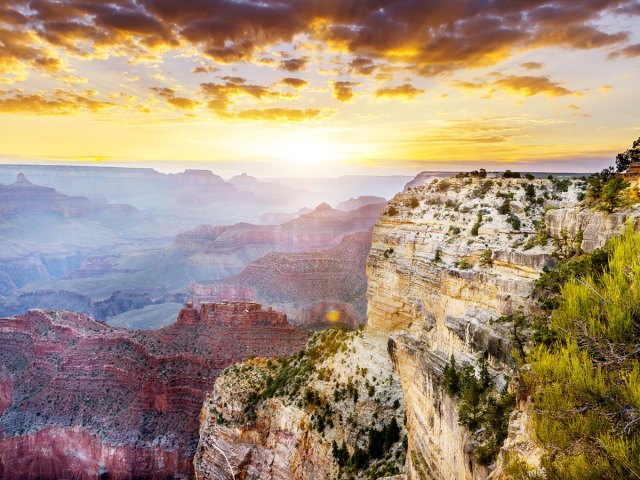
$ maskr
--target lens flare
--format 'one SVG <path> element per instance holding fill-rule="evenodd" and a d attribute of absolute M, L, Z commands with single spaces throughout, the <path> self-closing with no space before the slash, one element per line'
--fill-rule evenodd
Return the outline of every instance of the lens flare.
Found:
<path fill-rule="evenodd" d="M 326 312 L 325 315 L 326 320 L 333 323 L 339 321 L 341 317 L 341 313 L 340 311 L 335 309 L 331 309 Z"/>

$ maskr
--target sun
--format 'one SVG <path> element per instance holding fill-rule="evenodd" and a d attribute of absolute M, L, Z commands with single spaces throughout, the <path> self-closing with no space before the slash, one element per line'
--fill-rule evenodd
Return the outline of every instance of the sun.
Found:
<path fill-rule="evenodd" d="M 339 145 L 331 139 L 327 137 L 319 137 L 306 134 L 294 135 L 282 139 L 282 143 L 276 147 L 277 150 L 276 155 L 286 162 L 305 165 L 329 162 L 335 162 L 341 160 L 342 156 Z"/>

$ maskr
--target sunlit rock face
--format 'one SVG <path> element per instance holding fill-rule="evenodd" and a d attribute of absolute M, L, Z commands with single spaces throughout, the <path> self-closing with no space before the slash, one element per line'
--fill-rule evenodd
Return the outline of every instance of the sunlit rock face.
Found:
<path fill-rule="evenodd" d="M 601 211 L 595 211 L 585 208 L 574 207 L 551 210 L 546 214 L 546 229 L 549 236 L 556 238 L 566 237 L 579 239 L 581 249 L 587 253 L 591 253 L 597 248 L 601 248 L 610 237 L 621 233 L 629 222 L 636 229 L 640 228 L 640 220 L 637 210 L 609 213 Z"/>
<path fill-rule="evenodd" d="M 579 188 L 576 182 L 559 196 L 552 182 L 545 180 L 515 180 L 493 179 L 491 185 L 482 179 L 450 179 L 444 184 L 427 178 L 426 183 L 416 182 L 395 197 L 373 230 L 372 248 L 367 261 L 369 328 L 389 335 L 390 352 L 401 381 L 407 412 L 407 429 L 409 433 L 408 478 L 463 479 L 485 479 L 496 465 L 480 466 L 474 460 L 474 443 L 471 433 L 459 424 L 456 400 L 446 394 L 442 386 L 443 369 L 452 354 L 459 365 L 476 365 L 481 355 L 488 354 L 490 370 L 498 386 L 504 385 L 506 376 L 513 374 L 514 363 L 511 355 L 510 335 L 505 326 L 491 321 L 521 308 L 526 312 L 533 312 L 537 308 L 531 297 L 536 279 L 543 269 L 554 265 L 552 240 L 533 245 L 530 239 L 536 237 L 536 223 L 544 218 L 545 207 L 573 205 Z M 498 211 L 505 200 L 498 195 L 514 194 L 508 210 L 521 222 L 518 230 L 508 215 Z M 535 197 L 527 200 L 524 188 L 528 184 L 534 184 Z M 482 210 L 482 221 L 477 215 Z"/>
<path fill-rule="evenodd" d="M 264 480 L 306 480 L 347 478 L 334 458 L 332 444 L 345 445 L 351 453 L 358 445 L 366 450 L 367 431 L 371 427 L 380 429 L 394 418 L 400 427 L 399 438 L 382 460 L 401 471 L 404 463 L 404 451 L 401 440 L 406 433 L 403 424 L 404 410 L 400 385 L 387 352 L 387 336 L 364 329 L 350 332 L 338 332 L 337 350 L 319 348 L 319 353 L 301 357 L 286 374 L 290 385 L 269 398 L 258 400 L 269 378 L 277 377 L 282 364 L 270 364 L 266 359 L 254 359 L 227 368 L 216 381 L 214 389 L 205 401 L 201 413 L 200 440 L 194 460 L 196 479 L 203 480 L 259 479 Z M 304 400 L 309 390 L 320 403 L 310 404 Z M 305 374 L 301 365 L 313 358 L 313 368 Z M 357 478 L 369 478 L 367 471 L 361 471 Z M 322 427 L 318 427 L 320 414 L 324 418 Z M 325 331 L 323 335 L 333 335 L 334 331 Z"/>
<path fill-rule="evenodd" d="M 0 479 L 74 478 L 111 478 L 115 479 L 192 477 L 192 459 L 198 440 L 198 413 L 218 374 L 228 365 L 253 355 L 273 357 L 289 354 L 301 349 L 309 335 L 289 326 L 285 315 L 252 303 L 202 304 L 199 309 L 187 304 L 173 325 L 158 330 L 134 332 L 110 327 L 85 315 L 68 312 L 33 310 L 19 317 L 0 319 L 0 440 Z"/>

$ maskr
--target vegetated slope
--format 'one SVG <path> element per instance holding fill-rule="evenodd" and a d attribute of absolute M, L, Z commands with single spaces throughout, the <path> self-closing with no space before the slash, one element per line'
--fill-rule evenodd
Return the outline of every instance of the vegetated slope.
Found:
<path fill-rule="evenodd" d="M 520 459 L 534 466 L 545 454 L 530 433 L 531 400 L 522 383 L 511 380 L 519 373 L 513 354 L 520 354 L 522 337 L 513 333 L 516 322 L 507 321 L 541 314 L 534 292 L 539 274 L 554 268 L 559 258 L 581 249 L 590 252 L 623 229 L 626 219 L 638 219 L 638 208 L 596 212 L 578 202 L 587 195 L 587 178 L 512 178 L 517 174 L 505 172 L 505 178 L 487 178 L 479 173 L 435 181 L 408 188 L 393 199 L 373 232 L 372 249 L 367 263 L 369 327 L 389 332 L 395 364 L 403 386 L 409 435 L 408 472 L 410 478 L 463 479 L 505 478 L 505 467 L 510 459 Z"/>
<path fill-rule="evenodd" d="M 318 324 L 338 322 L 353 327 L 366 321 L 366 278 L 365 269 L 366 259 L 371 243 L 371 232 L 361 232 L 345 236 L 339 245 L 329 249 L 312 252 L 288 253 L 271 253 L 251 263 L 238 275 L 223 282 L 228 285 L 237 285 L 250 288 L 256 300 L 286 313 L 295 324 L 309 326 Z"/>
<path fill-rule="evenodd" d="M 538 292 L 547 310 L 552 310 L 548 316 L 506 319 L 516 327 L 520 338 L 536 346 L 525 350 L 520 361 L 528 366 L 521 370 L 521 380 L 533 396 L 533 425 L 536 437 L 544 452 L 541 463 L 547 478 L 576 479 L 603 479 L 636 478 L 640 469 L 640 398 L 638 394 L 640 378 L 640 236 L 630 225 L 622 236 L 612 238 L 603 249 L 597 249 L 590 255 L 576 255 L 561 262 L 559 268 L 542 276 L 538 283 Z M 512 458 L 506 469 L 512 478 L 524 479 L 542 472 L 524 458 Z"/>
<path fill-rule="evenodd" d="M 386 338 L 361 329 L 349 332 L 342 329 L 329 329 L 314 335 L 305 350 L 294 356 L 274 360 L 256 359 L 228 367 L 216 382 L 214 390 L 203 405 L 200 443 L 194 460 L 197 479 L 202 480 L 226 480 L 234 478 L 258 478 L 262 480 L 377 478 L 402 472 L 406 451 L 406 432 L 403 425 L 404 411 L 400 387 L 386 350 Z"/>
<path fill-rule="evenodd" d="M 188 306 L 182 310 L 176 323 L 161 330 L 138 332 L 111 328 L 84 315 L 67 312 L 35 310 L 19 317 L 0 319 L 0 478 L 12 479 L 95 478 L 100 474 L 116 479 L 143 478 L 171 478 L 190 475 L 198 434 L 198 413 L 205 395 L 210 390 L 217 375 L 228 365 L 252 355 L 279 356 L 293 353 L 304 345 L 308 334 L 289 326 L 283 314 L 262 309 L 256 303 L 226 304 L 204 304 L 200 311 Z"/>

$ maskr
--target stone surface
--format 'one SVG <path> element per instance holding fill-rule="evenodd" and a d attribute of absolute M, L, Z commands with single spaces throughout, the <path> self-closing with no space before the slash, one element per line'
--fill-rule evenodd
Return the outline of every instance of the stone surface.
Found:
<path fill-rule="evenodd" d="M 476 365 L 480 356 L 487 352 L 490 370 L 498 386 L 504 385 L 504 376 L 513 374 L 514 364 L 510 354 L 510 336 L 504 325 L 491 321 L 521 308 L 528 313 L 537 308 L 530 298 L 535 280 L 544 268 L 554 265 L 552 242 L 524 247 L 537 230 L 534 223 L 543 219 L 545 202 L 528 204 L 523 186 L 532 183 L 539 197 L 554 195 L 554 185 L 546 180 L 509 180 L 493 179 L 493 185 L 478 179 L 447 179 L 448 185 L 442 187 L 425 175 L 422 180 L 414 182 L 390 202 L 396 210 L 393 215 L 383 214 L 373 232 L 372 248 L 367 263 L 369 328 L 389 335 L 394 364 L 401 380 L 406 406 L 409 437 L 408 479 L 432 478 L 445 480 L 486 479 L 494 466 L 480 466 L 473 460 L 474 440 L 472 434 L 459 424 L 456 401 L 445 393 L 442 386 L 442 371 L 452 354 L 458 365 Z M 521 221 L 521 228 L 516 230 L 498 210 L 504 200 L 496 196 L 499 192 L 504 195 L 512 192 L 511 210 Z M 569 206 L 574 202 L 578 189 L 573 186 L 557 200 L 557 206 Z M 471 232 L 479 210 L 484 212 L 477 236 Z M 488 249 L 493 263 L 482 266 L 481 258 Z M 489 187 L 482 194 L 482 185 Z"/>
<path fill-rule="evenodd" d="M 163 329 L 137 332 L 112 328 L 85 315 L 67 312 L 32 310 L 24 316 L 0 319 L 0 477 L 7 479 L 66 478 L 97 478 L 101 473 L 117 479 L 190 477 L 193 471 L 192 460 L 198 437 L 198 412 L 217 375 L 228 365 L 252 355 L 277 356 L 293 353 L 303 346 L 308 335 L 289 326 L 284 314 L 263 309 L 257 304 L 205 304 L 199 310 L 188 305 L 182 310 L 176 323 Z"/>
<path fill-rule="evenodd" d="M 366 330 L 345 334 L 336 353 L 320 353 L 309 376 L 301 379 L 303 385 L 257 403 L 253 420 L 247 413 L 248 406 L 265 384 L 264 379 L 275 372 L 263 359 L 256 359 L 229 368 L 217 379 L 213 392 L 204 403 L 201 415 L 200 441 L 194 462 L 197 480 L 225 480 L 233 478 L 271 480 L 305 480 L 346 478 L 336 463 L 331 452 L 332 441 L 339 445 L 344 442 L 351 454 L 357 446 L 366 449 L 368 427 L 380 428 L 394 416 L 401 428 L 401 438 L 405 432 L 402 426 L 403 408 L 400 387 L 388 356 L 386 336 Z M 404 461 L 404 451 L 399 440 L 383 460 L 401 469 Z M 315 425 L 318 413 L 330 411 L 331 425 L 327 424 L 322 431 Z M 311 389 L 321 400 L 321 406 L 305 404 L 303 393 Z M 346 393 L 347 385 L 352 385 L 352 392 L 358 391 L 357 399 Z M 356 478 L 369 478 L 367 471 L 361 471 Z M 370 395 L 368 385 L 373 387 Z"/>
<path fill-rule="evenodd" d="M 271 253 L 251 263 L 238 275 L 227 280 L 222 284 L 234 289 L 240 295 L 248 295 L 242 287 L 250 289 L 249 297 L 286 313 L 290 321 L 296 325 L 307 326 L 338 323 L 354 328 L 366 320 L 366 275 L 365 271 L 366 259 L 371 243 L 371 235 L 368 231 L 345 236 L 340 244 L 330 249 L 311 252 L 289 253 Z"/>

